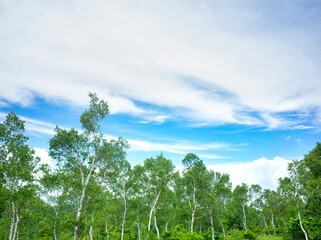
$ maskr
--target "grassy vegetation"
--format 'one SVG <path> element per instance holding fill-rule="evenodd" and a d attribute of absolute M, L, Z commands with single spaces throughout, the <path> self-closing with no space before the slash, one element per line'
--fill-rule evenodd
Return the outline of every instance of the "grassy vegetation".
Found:
<path fill-rule="evenodd" d="M 283 240 L 283 238 L 278 236 L 272 236 L 264 235 L 260 235 L 259 237 L 258 235 L 258 240 Z"/>

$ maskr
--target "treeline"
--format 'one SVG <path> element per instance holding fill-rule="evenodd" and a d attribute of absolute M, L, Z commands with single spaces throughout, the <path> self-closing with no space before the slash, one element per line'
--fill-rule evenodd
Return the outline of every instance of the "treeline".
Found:
<path fill-rule="evenodd" d="M 286 239 L 321 239 L 321 144 L 317 143 L 316 147 L 300 161 L 293 161 L 289 166 L 289 176 L 279 180 L 279 185 L 276 191 L 262 188 L 258 185 L 238 185 L 233 189 L 228 175 L 208 170 L 201 159 L 193 153 L 187 154 L 182 161 L 185 168 L 181 173 L 177 172 L 172 162 L 161 154 L 154 158 L 145 159 L 144 164 L 132 167 L 126 158 L 127 141 L 121 138 L 107 141 L 102 133 L 102 121 L 109 113 L 108 105 L 94 94 L 90 94 L 90 107 L 81 116 L 82 132 L 75 129 L 66 130 L 56 126 L 55 133 L 49 143 L 49 154 L 57 163 L 55 170 L 46 165 L 39 165 L 40 158 L 34 156 L 34 152 L 27 144 L 28 137 L 24 136 L 24 122 L 13 113 L 8 114 L 5 121 L 0 124 L 0 239 L 18 240 L 33 239 L 91 239 L 221 239 L 255 239 L 258 234 L 279 235 Z"/>

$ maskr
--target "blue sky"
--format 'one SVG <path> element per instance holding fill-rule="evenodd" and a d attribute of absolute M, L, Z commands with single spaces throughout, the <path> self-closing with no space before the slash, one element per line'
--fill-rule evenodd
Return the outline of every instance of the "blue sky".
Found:
<path fill-rule="evenodd" d="M 79 117 L 88 104 L 88 91 L 95 92 L 109 103 L 111 114 L 104 122 L 104 133 L 110 137 L 122 136 L 128 140 L 131 146 L 128 152 L 128 160 L 133 164 L 140 164 L 147 158 L 162 153 L 180 167 L 185 153 L 192 152 L 198 154 L 209 168 L 234 174 L 233 183 L 259 183 L 267 187 L 276 187 L 276 178 L 286 175 L 286 165 L 289 160 L 302 158 L 320 139 L 321 111 L 321 49 L 321 5 L 319 1 L 289 1 L 285 0 L 265 1 L 240 0 L 184 1 L 44 1 L 35 0 L 31 1 L 0 1 L 0 121 L 9 111 L 14 111 L 25 120 L 30 143 L 47 162 L 52 162 L 47 155 L 48 141 L 53 135 L 54 126 L 59 125 L 68 128 L 80 128 Z"/>

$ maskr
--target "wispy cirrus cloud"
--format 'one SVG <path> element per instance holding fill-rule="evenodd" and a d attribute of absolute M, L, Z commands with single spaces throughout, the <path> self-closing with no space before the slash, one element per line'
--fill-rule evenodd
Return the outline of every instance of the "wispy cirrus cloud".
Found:
<path fill-rule="evenodd" d="M 196 152 L 205 153 L 198 155 L 202 158 L 213 159 L 221 158 L 219 159 L 228 158 L 227 156 L 219 155 L 211 153 L 207 153 L 217 149 L 224 150 L 231 150 L 234 148 L 240 147 L 240 145 L 234 146 L 228 143 L 207 143 L 203 144 L 195 142 L 178 141 L 169 143 L 163 143 L 132 139 L 127 139 L 130 146 L 129 151 L 133 151 L 135 152 L 139 151 L 148 152 L 165 152 L 177 154 L 184 155 L 190 152 Z M 30 132 L 37 137 L 41 137 L 42 134 L 49 135 L 53 135 L 55 134 L 54 130 L 56 125 L 48 122 L 40 121 L 35 119 L 29 118 L 22 116 L 18 117 L 24 121 L 26 130 Z M 105 137 L 109 140 L 115 140 L 118 138 L 116 136 L 105 134 Z M 6 115 L 6 114 L 0 111 L 0 120 L 4 120 Z M 78 130 L 78 131 L 82 132 L 82 130 Z"/>
<path fill-rule="evenodd" d="M 32 104 L 34 96 L 39 96 L 49 101 L 65 103 L 76 106 L 83 106 L 87 104 L 87 95 L 89 91 L 97 92 L 101 97 L 108 100 L 112 113 L 126 113 L 140 118 L 142 123 L 153 121 L 161 123 L 167 119 L 183 118 L 200 125 L 219 124 L 241 124 L 267 127 L 269 129 L 291 129 L 294 125 L 283 115 L 288 112 L 321 112 L 320 77 L 320 57 L 319 46 L 321 41 L 320 26 L 314 22 L 320 22 L 320 7 L 316 4 L 306 4 L 296 1 L 277 1 L 278 5 L 265 2 L 247 2 L 215 0 L 211 1 L 116 1 L 46 2 L 34 0 L 29 2 L 7 1 L 1 3 L 0 39 L 0 99 L 12 103 L 27 106 Z M 296 118 L 295 126 L 309 127 L 302 118 Z M 147 103 L 159 107 L 157 112 L 137 102 Z M 170 111 L 163 112 L 160 108 L 165 108 Z M 279 114 L 278 119 L 273 114 Z M 276 11 L 276 7 L 283 11 Z"/>
<path fill-rule="evenodd" d="M 36 120 L 31 118 L 29 118 L 22 116 L 18 116 L 19 118 L 25 122 L 25 129 L 28 131 L 35 133 L 45 134 L 48 135 L 52 135 L 54 134 L 54 130 L 56 126 L 54 124 L 43 121 Z M 7 114 L 3 112 L 0 112 L 0 120 L 3 121 L 4 121 Z"/>

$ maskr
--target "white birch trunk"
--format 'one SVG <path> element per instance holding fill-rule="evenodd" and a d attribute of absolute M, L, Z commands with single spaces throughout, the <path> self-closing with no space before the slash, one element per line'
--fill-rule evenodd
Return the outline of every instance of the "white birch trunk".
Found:
<path fill-rule="evenodd" d="M 109 238 L 108 225 L 108 223 L 106 219 L 105 229 L 107 237 L 107 240 Z"/>
<path fill-rule="evenodd" d="M 242 206 L 243 214 L 243 223 L 245 230 L 246 231 L 247 231 L 246 216 L 245 209 L 245 205 L 243 202 Z"/>
<path fill-rule="evenodd" d="M 13 200 L 11 203 L 11 218 L 10 229 L 9 236 L 9 240 L 10 240 L 14 239 L 12 238 L 13 234 L 13 230 L 15 221 L 15 206 Z"/>
<path fill-rule="evenodd" d="M 124 204 L 125 206 L 123 216 L 122 225 L 121 240 L 123 240 L 124 232 L 124 228 L 126 219 L 127 207 L 126 194 L 124 197 Z"/>
<path fill-rule="evenodd" d="M 167 232 L 168 231 L 168 227 L 170 220 L 166 222 L 165 225 L 165 231 Z"/>
<path fill-rule="evenodd" d="M 80 200 L 79 199 L 77 208 L 76 217 L 76 221 L 74 231 L 74 240 L 78 240 L 78 226 L 81 214 L 82 206 L 85 195 L 85 191 L 86 189 L 84 186 L 82 189 L 82 192 Z"/>
<path fill-rule="evenodd" d="M 221 223 L 224 239 L 225 237 L 225 231 L 223 223 L 222 225 L 222 220 L 220 216 L 219 221 L 220 219 L 220 225 Z"/>
<path fill-rule="evenodd" d="M 54 227 L 54 239 L 57 240 L 56 227 L 58 212 L 56 208 L 53 210 L 55 210 L 55 214 Z"/>
<path fill-rule="evenodd" d="M 274 222 L 274 217 L 272 209 L 271 211 L 271 220 L 273 229 L 274 235 L 276 234 Z"/>
<path fill-rule="evenodd" d="M 150 228 L 152 215 L 154 211 L 155 207 L 160 195 L 161 191 L 160 190 L 153 202 L 149 217 L 148 230 L 149 232 L 150 230 Z"/>
<path fill-rule="evenodd" d="M 190 228 L 190 232 L 193 233 L 193 228 L 195 217 L 195 209 L 193 209 L 192 213 L 191 224 Z"/>
<path fill-rule="evenodd" d="M 263 232 L 265 228 L 263 222 L 262 218 L 260 218 L 260 225 Z"/>
<path fill-rule="evenodd" d="M 210 218 L 211 226 L 212 236 L 212 240 L 215 240 L 215 238 L 214 234 L 214 232 L 215 234 L 214 229 L 213 221 L 212 212 Z"/>
<path fill-rule="evenodd" d="M 263 219 L 264 225 L 268 232 L 269 237 L 270 235 L 270 234 L 265 218 L 265 216 L 262 210 Z"/>
<path fill-rule="evenodd" d="M 137 213 L 137 225 L 138 235 L 138 239 L 141 240 L 141 232 L 139 218 L 139 213 Z"/>
<path fill-rule="evenodd" d="M 95 162 L 94 160 L 87 176 L 85 182 L 84 180 L 84 176 L 82 168 L 82 166 L 79 166 L 80 171 L 82 180 L 82 185 L 83 185 L 82 189 L 82 193 L 80 198 L 78 202 L 77 210 L 76 215 L 76 221 L 74 231 L 74 240 L 78 240 L 78 234 L 79 228 L 78 226 L 81 214 L 82 207 L 86 192 L 86 188 L 89 182 L 91 175 L 92 171 L 94 170 Z"/>
<path fill-rule="evenodd" d="M 300 226 L 305 236 L 305 239 L 308 240 L 308 236 L 307 233 L 303 227 L 300 214 L 300 212 L 298 209 L 298 215 L 300 223 Z"/>
<path fill-rule="evenodd" d="M 93 240 L 93 234 L 92 236 L 93 229 L 94 215 L 94 214 L 93 212 L 91 219 L 91 223 L 89 232 L 90 240 Z"/>
<path fill-rule="evenodd" d="M 191 233 L 193 233 L 193 228 L 195 219 L 196 205 L 196 188 L 194 183 L 193 190 L 193 207 L 192 211 L 191 226 Z"/>
<path fill-rule="evenodd" d="M 157 239 L 159 239 L 160 238 L 159 231 L 157 224 L 156 211 L 155 207 L 154 209 L 154 222 L 157 234 Z"/>
<path fill-rule="evenodd" d="M 18 225 L 20 218 L 19 220 L 18 208 L 18 204 L 15 209 L 16 211 L 15 222 L 14 231 L 13 235 L 12 240 L 15 240 L 16 238 L 17 233 L 18 229 Z"/>
<path fill-rule="evenodd" d="M 56 219 L 54 222 L 54 239 L 57 240 L 56 231 Z"/>

